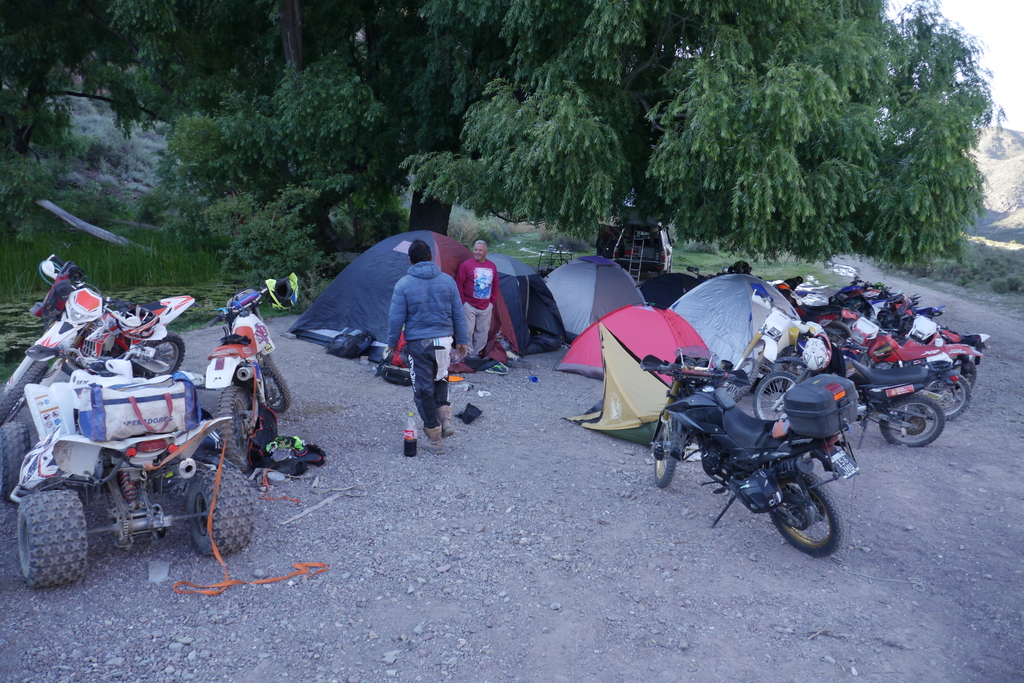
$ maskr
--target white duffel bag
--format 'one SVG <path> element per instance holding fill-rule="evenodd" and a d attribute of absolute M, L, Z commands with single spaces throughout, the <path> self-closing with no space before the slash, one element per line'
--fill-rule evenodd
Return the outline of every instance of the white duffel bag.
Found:
<path fill-rule="evenodd" d="M 161 434 L 195 428 L 201 419 L 198 397 L 194 384 L 182 373 L 154 381 L 143 380 L 110 386 L 91 385 L 80 391 L 78 422 L 81 434 L 95 441 L 114 441 L 147 434 Z"/>

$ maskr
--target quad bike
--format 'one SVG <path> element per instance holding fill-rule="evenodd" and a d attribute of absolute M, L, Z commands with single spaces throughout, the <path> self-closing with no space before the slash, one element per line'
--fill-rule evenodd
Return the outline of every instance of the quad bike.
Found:
<path fill-rule="evenodd" d="M 256 427 L 260 406 L 267 407 L 277 413 L 285 412 L 291 405 L 291 394 L 284 378 L 270 356 L 274 348 L 268 329 L 259 314 L 259 304 L 269 296 L 275 308 L 288 308 L 295 304 L 297 296 L 297 276 L 293 273 L 287 279 L 269 280 L 258 290 L 248 289 L 234 296 L 209 324 L 225 323 L 225 335 L 210 355 L 205 380 L 205 388 L 221 390 L 215 415 L 230 418 L 230 428 L 225 428 L 222 435 L 225 441 L 225 458 L 245 473 L 251 469 L 248 457 L 250 438 Z"/>
<path fill-rule="evenodd" d="M 138 388 L 165 392 L 167 417 L 171 420 L 172 393 L 187 396 L 196 392 L 187 373 L 139 381 L 132 379 L 128 363 L 86 359 L 75 351 L 61 352 L 78 366 L 69 382 L 48 386 L 45 398 L 29 405 L 37 424 L 47 419 L 54 427 L 33 447 L 26 425 L 16 421 L 0 427 L 0 492 L 5 500 L 18 503 L 17 532 L 21 570 L 29 587 L 37 588 L 65 584 L 80 579 L 87 566 L 88 533 L 112 533 L 116 547 L 128 548 L 138 539 L 163 537 L 174 521 L 186 521 L 193 546 L 200 554 L 213 554 L 214 543 L 221 553 L 233 553 L 247 546 L 252 537 L 255 503 L 243 475 L 233 467 L 216 467 L 214 455 L 199 450 L 206 440 L 229 419 L 201 420 L 197 403 L 174 404 L 174 429 L 153 429 L 153 421 L 134 404 L 139 420 L 138 434 L 100 441 L 92 438 L 85 416 L 88 397 L 106 387 L 142 401 Z M 105 497 L 111 524 L 87 530 L 85 507 L 102 493 Z M 185 512 L 181 515 L 168 515 L 154 498 L 161 494 L 183 495 Z M 29 350 L 38 359 L 50 358 L 56 351 L 39 346 Z"/>

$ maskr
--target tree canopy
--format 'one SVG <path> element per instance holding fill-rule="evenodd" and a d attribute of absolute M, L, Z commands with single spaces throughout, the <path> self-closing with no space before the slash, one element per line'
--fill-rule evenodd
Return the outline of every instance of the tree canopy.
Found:
<path fill-rule="evenodd" d="M 719 242 L 722 247 L 771 257 L 784 252 L 815 259 L 850 251 L 900 263 L 951 253 L 981 205 L 981 177 L 969 155 L 979 129 L 990 122 L 991 102 L 975 44 L 925 1 L 890 21 L 883 0 L 331 0 L 314 3 L 288 0 L 7 0 L 0 15 L 0 145 L 10 179 L 1 195 L 30 197 L 26 165 L 37 147 L 59 148 L 67 136 L 69 97 L 94 97 L 108 101 L 124 126 L 160 118 L 172 124 L 164 173 L 167 186 L 217 209 L 208 214 L 232 231 L 251 224 L 243 213 L 292 202 L 288 223 L 315 226 L 312 234 L 324 248 L 343 247 L 330 213 L 343 208 L 353 225 L 384 212 L 413 179 L 414 209 L 455 202 L 481 213 L 540 223 L 587 238 L 606 220 L 636 214 L 672 223 L 679 237 Z"/>
<path fill-rule="evenodd" d="M 969 156 L 979 129 L 990 122 L 992 104 L 976 46 L 929 3 L 914 5 L 895 21 L 886 18 L 882 0 L 684 0 L 559 2 L 512 0 L 502 18 L 502 35 L 512 49 L 512 76 L 491 83 L 486 97 L 468 110 L 461 150 L 421 155 L 412 160 L 417 186 L 438 197 L 516 220 L 544 222 L 566 232 L 588 237 L 602 219 L 634 213 L 674 223 L 678 237 L 719 242 L 724 248 L 768 256 L 790 253 L 813 260 L 850 251 L 898 263 L 952 253 L 981 206 L 982 178 Z"/>

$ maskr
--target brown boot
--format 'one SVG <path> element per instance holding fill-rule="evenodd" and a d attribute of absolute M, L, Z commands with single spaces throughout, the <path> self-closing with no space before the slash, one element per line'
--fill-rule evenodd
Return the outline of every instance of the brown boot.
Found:
<path fill-rule="evenodd" d="M 456 433 L 452 425 L 452 407 L 448 405 L 437 407 L 437 413 L 441 422 L 442 432 L 442 437 L 446 438 L 454 436 Z"/>
<path fill-rule="evenodd" d="M 427 437 L 427 441 L 424 447 L 431 452 L 435 454 L 443 454 L 444 452 L 442 442 L 442 430 L 441 425 L 433 428 L 424 428 L 424 431 Z"/>

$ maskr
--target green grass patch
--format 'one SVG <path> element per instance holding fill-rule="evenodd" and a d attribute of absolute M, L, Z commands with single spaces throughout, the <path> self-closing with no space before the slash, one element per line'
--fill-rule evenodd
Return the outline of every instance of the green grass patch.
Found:
<path fill-rule="evenodd" d="M 112 292 L 142 286 L 184 287 L 221 278 L 221 257 L 216 251 L 199 245 L 191 245 L 167 239 L 163 232 L 141 229 L 118 231 L 141 246 L 125 247 L 101 241 L 82 233 L 50 231 L 38 233 L 29 239 L 4 238 L 0 243 L 0 300 L 12 301 L 27 295 L 44 294 L 50 286 L 38 272 L 38 264 L 53 253 L 63 260 L 72 260 L 85 270 L 88 282 L 95 286 L 106 296 L 113 296 Z"/>

